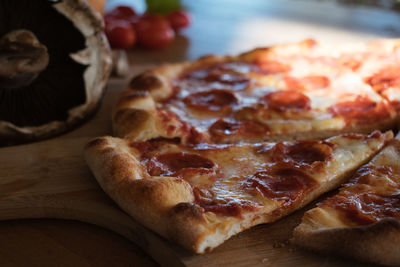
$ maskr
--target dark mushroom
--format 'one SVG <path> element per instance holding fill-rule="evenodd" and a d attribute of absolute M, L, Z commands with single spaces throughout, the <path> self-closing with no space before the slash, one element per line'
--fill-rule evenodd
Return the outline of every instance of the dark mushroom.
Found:
<path fill-rule="evenodd" d="M 0 88 L 20 88 L 29 85 L 38 75 L 41 72 L 48 66 L 49 58 L 46 46 L 40 44 L 35 35 L 31 31 L 23 30 L 16 30 L 8 33 L 0 39 Z"/>
<path fill-rule="evenodd" d="M 0 5 L 0 145 L 6 145 L 33 141 L 50 137 L 61 133 L 74 127 L 94 112 L 103 94 L 106 81 L 110 72 L 111 56 L 109 48 L 103 32 L 103 23 L 100 15 L 93 10 L 84 0 L 63 0 L 59 1 L 43 0 L 1 0 Z"/>

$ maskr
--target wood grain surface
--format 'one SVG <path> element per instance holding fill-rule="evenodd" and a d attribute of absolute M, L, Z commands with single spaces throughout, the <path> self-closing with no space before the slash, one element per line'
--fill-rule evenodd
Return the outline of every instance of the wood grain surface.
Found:
<path fill-rule="evenodd" d="M 111 134 L 110 110 L 118 94 L 127 81 L 112 79 L 100 110 L 86 124 L 60 137 L 34 144 L 0 149 L 0 219 L 51 217 L 84 220 L 114 229 L 134 242 L 103 228 L 74 221 L 47 219 L 5 221 L 0 223 L 0 266 L 157 266 L 156 262 L 148 257 L 149 253 L 163 265 L 177 265 L 173 258 L 178 258 L 187 266 L 345 266 L 366 266 L 362 264 L 317 255 L 294 248 L 287 244 L 292 228 L 299 222 L 302 210 L 274 224 L 258 226 L 234 237 L 211 253 L 200 256 L 194 256 L 170 244 L 133 222 L 113 204 L 98 187 L 82 159 L 82 146 L 91 137 Z M 400 18 L 395 12 L 362 6 L 343 5 L 334 1 L 290 0 L 275 1 L 201 0 L 199 1 L 183 1 L 195 19 L 193 25 L 178 36 L 170 47 L 160 51 L 132 50 L 129 55 L 132 66 L 132 75 L 163 62 L 175 62 L 194 59 L 202 55 L 215 53 L 226 54 L 238 53 L 254 47 L 301 40 L 309 37 L 328 42 L 363 41 L 384 37 L 399 37 Z M 143 241 L 143 235 L 153 241 L 149 244 Z M 113 214 L 105 219 L 98 215 Z M 110 6 L 124 1 L 113 1 Z"/>

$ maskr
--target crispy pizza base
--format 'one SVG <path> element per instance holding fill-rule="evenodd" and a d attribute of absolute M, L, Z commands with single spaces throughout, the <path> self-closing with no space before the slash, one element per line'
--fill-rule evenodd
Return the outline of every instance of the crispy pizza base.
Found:
<path fill-rule="evenodd" d="M 397 205 L 389 202 L 379 203 L 381 207 L 378 211 L 378 216 L 371 211 L 367 212 L 361 210 L 357 211 L 353 209 L 349 215 L 329 204 L 335 198 L 330 198 L 320 203 L 317 208 L 312 209 L 306 212 L 301 223 L 294 231 L 293 243 L 314 251 L 332 254 L 336 254 L 364 261 L 393 266 L 398 266 L 400 262 L 400 222 L 398 217 L 398 207 L 391 205 Z M 347 199 L 345 193 L 355 191 L 349 196 L 353 197 L 361 193 L 369 193 L 381 195 L 390 195 L 392 190 L 397 190 L 400 186 L 400 133 L 393 142 L 386 147 L 377 155 L 355 175 L 353 179 L 361 179 L 362 175 L 368 175 L 366 180 L 360 180 L 342 188 L 340 193 L 334 197 L 343 196 Z M 378 173 L 376 177 L 365 172 L 369 168 L 381 168 L 391 171 Z M 367 219 L 372 221 L 360 223 L 350 216 L 366 216 L 362 213 L 367 214 Z M 379 213 L 389 211 L 392 209 L 397 216 L 395 217 Z M 373 217 L 368 217 L 371 213 Z"/>
<path fill-rule="evenodd" d="M 203 253 L 211 250 L 222 243 L 231 236 L 255 225 L 274 221 L 302 207 L 322 194 L 335 188 L 346 180 L 350 173 L 377 153 L 393 135 L 389 132 L 385 134 L 377 132 L 371 135 L 354 135 L 332 137 L 326 140 L 335 147 L 323 162 L 313 162 L 303 168 L 306 174 L 314 180 L 312 189 L 306 188 L 302 195 L 289 205 L 281 199 L 268 198 L 259 194 L 253 195 L 238 187 L 232 189 L 240 193 L 236 199 L 241 200 L 242 196 L 256 202 L 260 208 L 253 210 L 246 210 L 234 216 L 208 210 L 196 202 L 194 190 L 196 178 L 186 179 L 182 177 L 150 175 L 145 163 L 141 159 L 141 149 L 132 148 L 131 141 L 110 137 L 97 138 L 88 143 L 85 148 L 85 158 L 95 177 L 105 192 L 125 211 L 142 224 L 169 239 L 196 253 Z M 212 150 L 205 155 L 214 160 L 221 166 L 229 170 L 231 165 L 236 170 L 227 177 L 219 177 L 222 188 L 226 189 L 225 193 L 229 193 L 230 177 L 235 177 L 247 168 L 246 161 L 237 161 L 234 166 L 229 164 L 230 159 L 224 158 L 223 155 L 253 158 L 251 162 L 263 161 L 253 148 L 265 147 L 269 148 L 277 144 L 266 143 L 262 144 L 252 144 L 224 145 L 223 149 Z M 195 149 L 181 145 L 164 144 L 176 151 L 187 151 L 194 153 Z M 233 154 L 237 151 L 247 151 L 246 156 Z M 294 165 L 304 162 L 300 158 Z M 214 190 L 218 197 L 225 197 Z"/>
<path fill-rule="evenodd" d="M 370 86 L 364 80 L 377 72 L 375 59 L 365 59 L 365 63 L 357 72 L 350 69 L 346 61 L 342 67 L 330 67 L 329 63 L 307 63 L 304 74 L 301 60 L 296 60 L 296 55 L 302 55 L 310 60 L 316 60 L 320 57 L 326 60 L 330 60 L 341 53 L 348 55 L 361 51 L 366 54 L 383 52 L 382 58 L 398 48 L 400 41 L 396 39 L 390 40 L 386 39 L 364 44 L 357 44 L 338 46 L 321 45 L 312 40 L 307 40 L 299 43 L 255 49 L 237 56 L 207 56 L 195 61 L 175 64 L 166 64 L 143 73 L 134 78 L 120 96 L 113 112 L 113 128 L 116 136 L 139 141 L 157 138 L 180 138 L 182 143 L 193 143 L 193 126 L 202 136 L 201 142 L 214 143 L 230 143 L 293 140 L 321 138 L 325 138 L 343 133 L 370 133 L 375 130 L 385 131 L 394 128 L 398 116 L 395 111 L 396 105 L 400 106 L 400 84 L 385 84 L 387 74 L 375 78 Z M 241 104 L 241 110 L 233 115 L 241 118 L 240 120 L 255 122 L 268 128 L 264 134 L 253 136 L 248 136 L 241 134 L 212 139 L 209 126 L 201 126 L 206 121 L 225 117 L 217 112 L 200 111 L 187 106 L 184 99 L 178 99 L 178 104 L 170 111 L 166 111 L 171 107 L 168 101 L 178 92 L 185 89 L 181 77 L 188 72 L 230 62 L 241 64 L 269 64 L 276 61 L 290 65 L 292 61 L 296 63 L 289 75 L 312 75 L 307 77 L 322 77 L 314 75 L 331 75 L 332 88 L 317 89 L 307 88 L 301 91 L 311 99 L 311 110 L 280 111 L 268 110 L 268 115 L 260 115 L 254 110 L 248 111 L 246 104 Z M 349 101 L 356 101 L 358 97 L 367 96 L 387 115 L 368 120 L 368 116 L 359 121 L 348 121 L 345 117 L 332 115 L 325 103 L 336 104 L 352 94 Z M 285 84 L 285 73 L 246 74 L 256 89 L 282 91 L 289 90 Z M 370 104 L 363 103 L 365 111 L 360 114 L 371 114 Z M 240 95 L 239 99 L 243 98 L 241 90 L 227 89 L 227 91 Z M 374 83 L 383 86 L 385 90 L 371 88 Z M 353 112 L 344 107 L 344 112 L 354 116 Z M 391 64 L 386 62 L 382 59 L 382 64 Z M 256 97 L 262 98 L 257 91 Z M 187 93 L 193 93 L 190 88 Z M 330 95 L 323 96 L 328 91 Z"/>

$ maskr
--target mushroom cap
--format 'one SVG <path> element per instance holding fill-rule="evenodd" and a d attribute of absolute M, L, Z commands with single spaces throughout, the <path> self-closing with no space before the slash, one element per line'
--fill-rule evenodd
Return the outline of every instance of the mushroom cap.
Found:
<path fill-rule="evenodd" d="M 59 118 L 48 121 L 36 121 L 35 123 L 15 122 L 4 120 L 0 114 L 0 146 L 24 143 L 45 139 L 62 133 L 78 125 L 90 116 L 97 108 L 104 93 L 107 80 L 111 70 L 111 51 L 104 33 L 104 24 L 100 14 L 95 11 L 83 0 L 64 0 L 56 2 L 47 0 L 40 1 L 46 1 L 62 16 L 73 23 L 72 24 L 82 36 L 80 44 L 74 45 L 72 49 L 79 48 L 69 54 L 68 63 L 64 60 L 66 64 L 74 64 L 72 73 L 67 74 L 75 76 L 84 74 L 81 82 L 82 88 L 71 88 L 71 93 L 66 93 L 77 99 L 66 112 L 66 116 L 60 119 Z M 49 47 L 49 66 L 58 60 L 52 60 L 52 52 Z M 61 86 L 68 81 L 68 77 L 66 77 L 53 87 Z M 45 95 L 50 99 L 52 95 L 59 97 L 55 87 L 55 92 Z M 43 75 L 52 75 L 46 70 L 38 76 L 43 80 Z M 19 99 L 12 99 L 17 109 Z M 62 28 L 53 34 L 62 34 L 63 30 Z M 53 50 L 62 49 L 64 44 L 60 44 L 60 47 Z M 0 112 L 7 112 L 0 107 Z M 12 4 L 21 0 L 13 0 Z M 2 96 L 0 87 L 0 101 Z M 51 21 L 46 21 L 43 23 L 51 23 Z M 20 88 L 8 90 L 20 90 Z M 43 20 L 47 18 L 37 18 Z M 21 16 L 19 13 L 15 16 Z"/>

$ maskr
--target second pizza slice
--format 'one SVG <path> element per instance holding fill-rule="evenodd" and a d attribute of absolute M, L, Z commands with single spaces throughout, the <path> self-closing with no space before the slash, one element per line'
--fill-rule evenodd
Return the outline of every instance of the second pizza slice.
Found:
<path fill-rule="evenodd" d="M 390 131 L 384 134 L 377 131 L 369 135 L 359 134 L 346 134 L 329 138 L 325 140 L 307 140 L 290 142 L 243 144 L 201 144 L 187 146 L 169 141 L 157 140 L 138 142 L 110 137 L 97 138 L 86 145 L 85 157 L 97 180 L 104 190 L 124 210 L 142 224 L 163 236 L 197 253 L 203 253 L 216 247 L 233 235 L 258 224 L 272 222 L 302 207 L 319 196 L 343 183 L 351 172 L 367 161 L 380 150 L 393 135 Z"/>
<path fill-rule="evenodd" d="M 395 140 L 369 162 L 358 170 L 350 181 L 343 186 L 338 194 L 319 203 L 317 207 L 305 213 L 302 223 L 294 230 L 294 242 L 311 250 L 332 254 L 332 253 L 385 265 L 399 266 L 400 262 L 400 145 L 400 133 Z"/>

